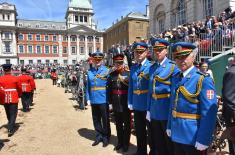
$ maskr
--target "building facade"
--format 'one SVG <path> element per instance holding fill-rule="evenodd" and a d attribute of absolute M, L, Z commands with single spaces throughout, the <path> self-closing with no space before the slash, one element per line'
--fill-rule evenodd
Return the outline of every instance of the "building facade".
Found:
<path fill-rule="evenodd" d="M 153 34 L 158 34 L 164 31 L 164 30 L 171 29 L 180 25 L 187 23 L 191 23 L 195 21 L 204 20 L 206 19 L 206 16 L 216 16 L 230 6 L 232 10 L 235 10 L 235 1 L 233 0 L 156 0 L 149 0 L 150 20 L 150 33 Z"/>
<path fill-rule="evenodd" d="M 121 17 L 121 20 L 116 22 L 109 28 L 105 31 L 103 36 L 104 38 L 104 51 L 108 51 L 112 46 L 112 45 L 116 45 L 118 44 L 122 46 L 127 46 L 131 44 L 135 41 L 139 40 L 141 38 L 147 38 L 149 27 L 149 19 L 147 14 L 145 15 L 141 13 L 137 13 L 131 12 L 125 17 Z"/>
<path fill-rule="evenodd" d="M 64 64 L 75 64 L 81 60 L 85 60 L 88 58 L 88 54 L 98 50 L 103 51 L 103 40 L 102 33 L 96 30 L 96 26 L 93 19 L 94 14 L 91 2 L 90 0 L 70 0 L 65 17 L 65 22 L 46 21 L 17 19 L 17 14 L 15 5 L 6 3 L 0 3 L 0 64 L 8 63 L 17 64 L 55 63 Z"/>

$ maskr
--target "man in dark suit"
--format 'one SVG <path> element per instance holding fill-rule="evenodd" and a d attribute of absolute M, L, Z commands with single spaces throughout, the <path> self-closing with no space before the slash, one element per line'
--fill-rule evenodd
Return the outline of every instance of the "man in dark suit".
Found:
<path fill-rule="evenodd" d="M 228 128 L 231 127 L 235 127 L 235 93 L 235 89 L 234 87 L 230 87 L 234 84 L 235 80 L 235 60 L 232 65 L 226 72 L 224 75 L 223 80 L 222 98 L 223 100 L 223 116 L 225 120 L 227 129 Z M 231 154 L 235 154 L 235 142 L 233 142 L 229 141 L 229 150 Z"/>

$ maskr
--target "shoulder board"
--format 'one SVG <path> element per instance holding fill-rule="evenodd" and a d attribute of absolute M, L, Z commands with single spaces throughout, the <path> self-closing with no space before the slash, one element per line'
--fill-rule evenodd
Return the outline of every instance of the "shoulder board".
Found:
<path fill-rule="evenodd" d="M 204 76 L 205 77 L 210 76 L 199 71 L 197 71 L 197 73 Z"/>
<path fill-rule="evenodd" d="M 176 64 L 175 61 L 170 60 L 169 63 L 174 64 Z"/>

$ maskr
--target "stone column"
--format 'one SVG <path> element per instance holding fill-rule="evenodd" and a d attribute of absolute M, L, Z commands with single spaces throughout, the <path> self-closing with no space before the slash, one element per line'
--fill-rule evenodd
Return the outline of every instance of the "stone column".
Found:
<path fill-rule="evenodd" d="M 77 51 L 76 60 L 79 61 L 80 61 L 79 54 L 80 56 L 80 47 L 79 43 L 80 39 L 79 41 L 79 35 L 75 35 L 77 36 L 76 42 L 77 40 Z"/>
<path fill-rule="evenodd" d="M 96 36 L 93 36 L 93 50 L 95 53 L 96 49 L 96 38 L 95 40 Z"/>
<path fill-rule="evenodd" d="M 71 39 L 70 40 L 71 35 L 69 33 L 68 35 L 68 41 L 67 39 L 68 43 L 68 50 L 67 48 L 68 52 L 68 64 L 73 64 L 72 63 L 72 60 L 69 59 L 71 59 L 71 41 L 70 43 Z M 71 61 L 71 63 L 69 62 Z"/>
<path fill-rule="evenodd" d="M 85 55 L 87 55 L 88 51 L 88 46 L 87 37 L 89 36 L 85 35 L 85 47 L 84 52 L 85 50 Z"/>

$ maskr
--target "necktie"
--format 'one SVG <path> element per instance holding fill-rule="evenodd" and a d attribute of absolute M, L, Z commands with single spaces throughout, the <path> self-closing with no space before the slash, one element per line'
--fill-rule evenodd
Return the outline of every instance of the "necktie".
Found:
<path fill-rule="evenodd" d="M 180 72 L 180 78 L 181 78 L 185 77 L 183 76 L 183 72 Z"/>

